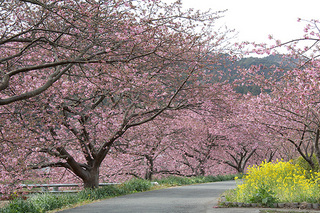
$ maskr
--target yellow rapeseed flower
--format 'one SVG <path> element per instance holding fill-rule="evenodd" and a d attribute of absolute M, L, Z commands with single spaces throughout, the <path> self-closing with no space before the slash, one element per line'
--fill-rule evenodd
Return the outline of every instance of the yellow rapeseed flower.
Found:
<path fill-rule="evenodd" d="M 299 197 L 299 202 L 308 201 L 305 199 L 314 199 L 315 200 L 320 199 L 319 191 L 320 177 L 320 173 L 313 173 L 311 180 L 307 178 L 305 170 L 298 165 L 294 165 L 292 161 L 286 162 L 277 160 L 276 162 L 262 162 L 260 166 L 254 165 L 249 167 L 246 175 L 243 180 L 243 184 L 238 186 L 237 191 L 237 200 L 240 202 L 248 202 L 252 197 L 256 196 L 259 191 L 263 189 L 268 193 L 273 195 L 281 202 L 296 202 Z M 313 197 L 317 196 L 317 198 Z"/>

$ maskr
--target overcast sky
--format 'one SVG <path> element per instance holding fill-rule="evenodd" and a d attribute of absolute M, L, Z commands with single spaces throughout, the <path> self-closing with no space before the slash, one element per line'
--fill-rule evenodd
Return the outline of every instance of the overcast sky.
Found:
<path fill-rule="evenodd" d="M 320 19 L 320 0 L 181 0 L 184 8 L 193 8 L 203 10 L 207 10 L 211 8 L 212 12 L 227 9 L 229 10 L 225 13 L 225 17 L 221 19 L 219 24 L 224 24 L 230 28 L 235 29 L 238 33 L 238 37 L 239 41 L 268 42 L 268 35 L 270 34 L 284 42 L 295 38 L 300 37 L 304 34 L 303 29 L 306 23 L 302 22 L 298 23 L 297 18 L 308 19 Z M 166 2 L 172 2 L 175 0 L 163 0 Z"/>

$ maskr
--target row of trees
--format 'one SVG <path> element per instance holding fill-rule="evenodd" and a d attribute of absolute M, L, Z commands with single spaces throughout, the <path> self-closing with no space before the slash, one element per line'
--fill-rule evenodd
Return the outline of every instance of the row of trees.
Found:
<path fill-rule="evenodd" d="M 289 57 L 301 62 L 288 70 L 272 66 L 272 73 L 266 74 L 259 65 L 239 71 L 243 76 L 243 83 L 254 84 L 262 89 L 260 96 L 238 94 L 233 90 L 234 86 L 228 81 L 218 81 L 219 70 L 224 64 L 222 59 L 233 50 L 227 45 L 230 32 L 213 31 L 215 21 L 221 13 L 201 12 L 191 10 L 183 11 L 179 1 L 168 5 L 158 0 L 139 0 L 135 1 L 117 0 L 56 1 L 50 0 L 10 0 L 0 3 L 0 36 L 0 124 L 1 154 L 0 159 L 2 191 L 30 178 L 51 181 L 82 181 L 85 187 L 97 187 L 101 177 L 106 181 L 134 176 L 151 180 L 156 175 L 166 175 L 170 174 L 188 176 L 225 173 L 231 171 L 244 172 L 247 165 L 277 158 L 291 159 L 300 154 L 312 166 L 311 156 L 315 153 L 320 161 L 318 108 L 319 80 L 319 63 L 315 57 L 308 59 L 300 57 L 310 50 L 318 51 L 319 32 L 315 32 L 311 25 L 307 26 L 305 40 L 315 41 L 311 49 L 298 50 L 293 42 L 284 44 L 292 51 Z M 263 46 L 255 52 L 269 53 L 270 49 Z M 294 64 L 285 62 L 285 66 Z"/>
<path fill-rule="evenodd" d="M 16 175 L 10 168 L 6 168 L 6 159 L 10 157 L 19 167 L 19 180 L 28 168 L 37 169 L 51 167 L 64 168 L 70 171 L 84 182 L 84 187 L 98 187 L 100 168 L 103 161 L 113 148 L 114 144 L 130 129 L 151 121 L 165 112 L 195 107 L 201 103 L 200 96 L 206 83 L 195 79 L 204 79 L 202 69 L 205 63 L 212 63 L 222 48 L 226 32 L 212 32 L 211 28 L 220 13 L 182 11 L 180 2 L 167 5 L 157 0 L 129 1 L 125 0 L 103 1 L 80 1 L 22 0 L 1 2 L 1 83 L 0 87 L 1 121 L 1 134 L 3 143 L 2 158 L 3 166 L 6 170 L 3 179 L 10 180 L 16 178 L 8 176 Z M 213 57 L 207 59 L 209 52 Z"/>
<path fill-rule="evenodd" d="M 204 104 L 197 108 L 180 110 L 179 112 L 167 113 L 155 120 L 144 125 L 142 125 L 129 132 L 115 144 L 115 152 L 117 156 L 121 156 L 121 162 L 126 162 L 126 166 L 117 167 L 117 170 L 108 170 L 107 175 L 113 174 L 115 176 L 124 175 L 128 177 L 132 176 L 140 178 L 152 179 L 152 177 L 167 174 L 185 176 L 213 175 L 231 173 L 243 173 L 247 165 L 262 162 L 267 156 L 268 160 L 272 160 L 276 152 L 271 143 L 265 145 L 266 137 L 260 134 L 263 130 L 263 126 L 251 121 L 246 117 L 248 114 L 248 108 L 239 94 L 236 94 L 229 85 L 220 85 L 221 89 L 215 89 L 220 92 L 214 98 L 216 103 L 210 103 L 206 108 Z"/>

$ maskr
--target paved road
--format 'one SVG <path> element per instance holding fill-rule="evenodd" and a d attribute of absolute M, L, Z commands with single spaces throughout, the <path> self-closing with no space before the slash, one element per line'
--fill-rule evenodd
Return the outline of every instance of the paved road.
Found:
<path fill-rule="evenodd" d="M 217 204 L 220 194 L 227 190 L 235 187 L 235 181 L 226 181 L 222 182 L 219 182 L 195 185 L 170 188 L 122 196 L 101 201 L 67 210 L 61 211 L 61 213 L 199 213 L 204 212 L 209 213 L 213 212 L 234 213 L 243 213 L 248 212 L 248 209 L 236 209 L 234 208 L 230 209 L 224 208 L 220 209 L 214 208 Z M 250 212 L 259 212 L 258 208 L 257 210 L 251 209 Z"/>
<path fill-rule="evenodd" d="M 261 211 L 257 208 L 214 208 L 217 204 L 220 194 L 224 192 L 225 190 L 235 188 L 235 181 L 226 181 L 222 182 L 219 182 L 195 185 L 171 188 L 145 192 L 122 196 L 101 201 L 67 210 L 61 211 L 61 213 L 258 213 Z"/>

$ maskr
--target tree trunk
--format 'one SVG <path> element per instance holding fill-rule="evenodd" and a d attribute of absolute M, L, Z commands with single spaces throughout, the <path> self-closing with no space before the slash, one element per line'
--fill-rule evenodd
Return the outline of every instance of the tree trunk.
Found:
<path fill-rule="evenodd" d="M 153 172 L 148 169 L 146 170 L 145 179 L 151 181 L 152 181 L 153 176 Z"/>
<path fill-rule="evenodd" d="M 237 171 L 238 173 L 243 174 L 244 172 L 244 168 L 240 166 L 238 166 Z"/>
<path fill-rule="evenodd" d="M 146 155 L 145 157 L 147 161 L 147 166 L 148 166 L 146 170 L 145 179 L 148 180 L 152 181 L 153 176 L 154 172 L 154 161 L 153 163 L 154 159 L 150 156 Z"/>
<path fill-rule="evenodd" d="M 93 168 L 89 171 L 88 172 L 88 173 L 87 177 L 83 179 L 84 184 L 84 188 L 98 188 L 99 186 L 99 167 L 97 168 Z"/>
<path fill-rule="evenodd" d="M 206 169 L 202 168 L 200 170 L 200 176 L 205 176 L 205 170 Z"/>
<path fill-rule="evenodd" d="M 319 166 L 320 164 L 320 155 L 319 140 L 320 135 L 320 131 L 319 127 L 320 128 L 319 126 L 317 130 L 316 133 L 316 137 L 314 143 L 315 151 L 318 163 Z M 311 161 L 313 162 L 312 159 L 312 155 L 311 157 Z M 315 168 L 315 166 L 313 163 L 314 166 Z"/>

